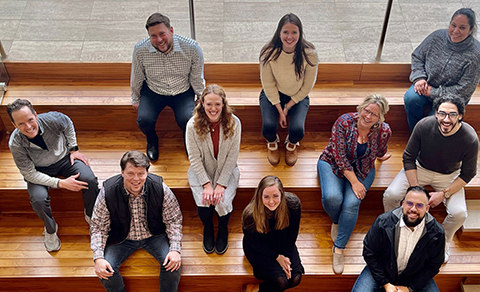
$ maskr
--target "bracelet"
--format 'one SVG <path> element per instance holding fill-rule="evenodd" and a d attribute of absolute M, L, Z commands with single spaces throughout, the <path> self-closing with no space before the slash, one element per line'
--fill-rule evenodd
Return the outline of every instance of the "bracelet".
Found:
<path fill-rule="evenodd" d="M 288 107 L 286 104 L 285 107 L 288 111 L 289 109 L 290 111 L 291 107 Z"/>

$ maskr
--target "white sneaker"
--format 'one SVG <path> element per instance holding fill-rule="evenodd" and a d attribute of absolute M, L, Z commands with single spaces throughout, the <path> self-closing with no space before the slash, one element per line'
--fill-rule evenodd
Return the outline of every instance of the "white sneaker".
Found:
<path fill-rule="evenodd" d="M 89 224 L 87 225 L 91 226 L 91 217 L 86 214 L 86 210 L 84 208 L 84 215 L 85 221 Z"/>
<path fill-rule="evenodd" d="M 57 235 L 58 229 L 58 224 L 56 223 L 55 224 L 56 231 L 52 234 L 50 234 L 47 232 L 45 226 L 43 233 L 45 237 L 44 242 L 45 247 L 48 253 L 49 252 L 55 252 L 59 250 L 60 250 L 61 244 L 60 240 Z"/>
<path fill-rule="evenodd" d="M 446 244 L 445 249 L 444 263 L 447 263 L 449 259 L 450 253 L 450 251 L 449 244 Z"/>

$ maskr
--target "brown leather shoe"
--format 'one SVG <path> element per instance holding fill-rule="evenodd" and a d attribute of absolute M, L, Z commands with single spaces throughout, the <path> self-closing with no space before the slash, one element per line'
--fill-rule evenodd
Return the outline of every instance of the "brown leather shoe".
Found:
<path fill-rule="evenodd" d="M 267 147 L 268 151 L 267 158 L 270 164 L 275 165 L 276 165 L 279 163 L 280 159 L 280 153 L 278 145 L 279 141 L 278 134 L 277 137 L 276 141 L 272 142 L 267 142 Z"/>
<path fill-rule="evenodd" d="M 292 166 L 296 164 L 298 158 L 297 151 L 297 146 L 299 146 L 299 143 L 293 144 L 288 141 L 288 136 L 286 142 L 285 140 L 286 147 L 286 151 L 285 160 L 287 165 Z"/>

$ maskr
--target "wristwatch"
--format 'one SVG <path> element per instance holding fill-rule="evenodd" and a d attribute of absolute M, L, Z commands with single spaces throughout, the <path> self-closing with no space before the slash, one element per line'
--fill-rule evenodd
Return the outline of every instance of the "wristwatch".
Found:
<path fill-rule="evenodd" d="M 69 151 L 70 152 L 74 151 L 78 151 L 79 149 L 79 147 L 78 146 L 74 146 L 70 148 Z"/>
<path fill-rule="evenodd" d="M 448 199 L 452 196 L 451 195 L 448 191 L 447 192 L 445 188 L 444 190 L 441 191 L 443 192 L 446 199 Z"/>

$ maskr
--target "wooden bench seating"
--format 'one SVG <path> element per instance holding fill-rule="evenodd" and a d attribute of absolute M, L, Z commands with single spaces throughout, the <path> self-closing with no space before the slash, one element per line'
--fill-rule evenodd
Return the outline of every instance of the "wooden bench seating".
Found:
<path fill-rule="evenodd" d="M 401 155 L 408 139 L 408 131 L 402 103 L 403 94 L 408 87 L 409 64 L 321 64 L 317 84 L 312 93 L 305 138 L 301 143 L 298 163 L 290 168 L 283 161 L 277 166 L 270 166 L 266 160 L 265 142 L 261 136 L 261 118 L 258 106 L 258 96 L 260 89 L 257 64 L 223 64 L 205 64 L 206 83 L 218 83 L 225 87 L 230 101 L 234 106 L 243 126 L 242 143 L 238 164 L 241 172 L 240 182 L 230 226 L 230 248 L 224 256 L 206 255 L 201 248 L 202 230 L 188 184 L 186 173 L 189 165 L 183 146 L 183 141 L 170 110 L 166 110 L 162 117 L 164 124 L 158 127 L 160 138 L 160 160 L 152 165 L 151 171 L 163 176 L 178 198 L 184 215 L 183 266 L 180 291 L 239 291 L 245 283 L 258 283 L 242 251 L 240 220 L 241 211 L 249 201 L 260 178 L 268 174 L 278 175 L 284 183 L 286 189 L 296 193 L 302 201 L 303 215 L 300 234 L 297 243 L 307 272 L 298 291 L 349 291 L 364 264 L 361 254 L 363 237 L 373 221 L 383 210 L 381 199 L 382 193 L 402 167 Z M 85 63 L 9 62 L 7 66 L 11 79 L 9 90 L 0 104 L 0 117 L 7 132 L 12 129 L 5 111 L 5 105 L 17 98 L 30 99 L 38 112 L 58 110 L 68 114 L 74 121 L 80 148 L 90 159 L 92 168 L 101 183 L 107 178 L 120 172 L 119 159 L 126 150 L 145 150 L 146 142 L 136 125 L 136 114 L 129 105 L 129 63 Z M 87 226 L 83 219 L 81 194 L 55 189 L 51 190 L 52 208 L 60 226 L 59 234 L 62 241 L 62 250 L 48 255 L 43 246 L 42 224 L 31 209 L 25 183 L 15 166 L 8 148 L 8 132 L 0 142 L 0 291 L 104 291 L 94 273 Z M 348 246 L 347 261 L 344 276 L 334 276 L 331 267 L 331 242 L 329 238 L 330 222 L 322 207 L 316 168 L 317 158 L 329 140 L 331 125 L 340 114 L 352 111 L 368 92 L 384 93 L 392 106 L 387 118 L 394 132 L 388 148 L 394 155 L 389 161 L 376 164 L 376 179 L 361 207 L 359 220 Z M 442 292 L 460 291 L 460 283 L 467 279 L 480 279 L 480 248 L 479 237 L 469 237 L 454 240 L 450 262 L 442 268 L 436 279 Z M 121 271 L 125 278 L 128 291 L 158 291 L 158 263 L 144 251 L 139 251 L 127 260 Z M 479 130 L 480 126 L 480 95 L 477 91 L 467 109 L 466 120 Z M 480 175 L 466 187 L 468 199 L 480 199 Z M 445 215 L 442 207 L 432 212 L 441 221 Z M 281 131 L 281 138 L 285 137 L 287 132 Z"/>

